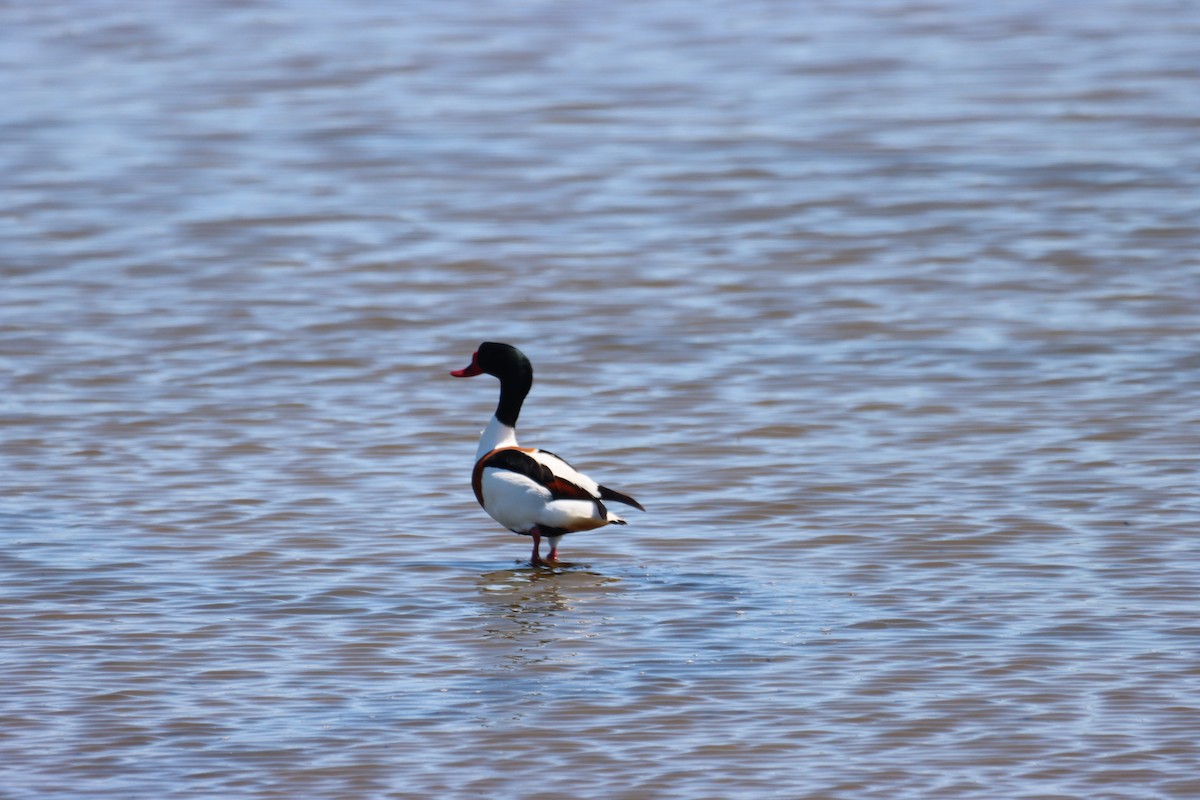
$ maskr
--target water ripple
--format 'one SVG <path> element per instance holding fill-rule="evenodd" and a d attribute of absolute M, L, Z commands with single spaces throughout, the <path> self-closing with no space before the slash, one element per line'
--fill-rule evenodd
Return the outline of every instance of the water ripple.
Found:
<path fill-rule="evenodd" d="M 755 798 L 1190 797 L 1197 795 L 1196 555 L 1196 255 L 1200 243 L 1194 30 L 1175 3 L 958 7 L 897 1 L 808 7 L 657 0 L 594 12 L 550 2 L 431 7 L 404 15 L 363 2 L 299 6 L 267 3 L 76 8 L 76 2 L 0 7 L 5 176 L 0 313 L 0 575 L 0 776 L 13 799 L 159 796 Z M 568 537 L 561 569 L 529 569 L 526 540 L 501 531 L 472 503 L 469 456 L 495 400 L 493 383 L 456 384 L 447 377 L 482 339 L 514 341 L 534 357 L 539 380 L 522 416 L 523 440 L 561 453 L 647 504 L 627 527 Z"/>

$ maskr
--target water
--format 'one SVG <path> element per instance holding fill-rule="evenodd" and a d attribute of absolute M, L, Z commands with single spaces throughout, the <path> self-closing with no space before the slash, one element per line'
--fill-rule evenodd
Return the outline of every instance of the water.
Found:
<path fill-rule="evenodd" d="M 5 798 L 427 798 L 1188 798 L 1200 795 L 1197 491 L 1200 265 L 1200 18 L 1193 3 L 681 3 L 321 4 L 317 3 L 17 3 L 1 7 L 0 444 L 6 485 L 0 500 L 0 784 Z M 468 480 L 477 436 L 495 404 L 495 381 L 450 379 L 482 339 L 515 342 L 533 358 L 538 380 L 522 417 L 522 442 L 553 450 L 647 505 L 626 527 L 567 537 L 562 570 L 529 570 L 526 539 L 502 532 L 474 503 Z"/>

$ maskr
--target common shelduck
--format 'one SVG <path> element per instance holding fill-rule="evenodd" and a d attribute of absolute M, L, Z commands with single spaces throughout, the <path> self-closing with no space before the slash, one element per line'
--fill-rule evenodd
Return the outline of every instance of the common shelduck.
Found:
<path fill-rule="evenodd" d="M 504 527 L 516 533 L 533 536 L 532 563 L 541 566 L 540 542 L 543 535 L 550 543 L 549 562 L 557 561 L 559 540 L 565 534 L 593 529 L 612 524 L 625 525 L 626 521 L 608 510 L 604 501 L 615 501 L 644 510 L 643 506 L 631 497 L 603 486 L 577 470 L 561 458 L 545 450 L 518 446 L 515 429 L 518 417 L 533 380 L 532 364 L 521 351 L 508 344 L 484 342 L 473 355 L 469 366 L 449 373 L 456 377 L 470 377 L 485 373 L 500 379 L 500 391 L 497 409 L 480 438 L 472 479 L 474 494 L 485 511 Z"/>

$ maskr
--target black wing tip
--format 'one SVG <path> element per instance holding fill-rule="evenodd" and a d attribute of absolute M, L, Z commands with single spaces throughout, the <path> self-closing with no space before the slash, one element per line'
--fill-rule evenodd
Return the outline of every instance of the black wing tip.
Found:
<path fill-rule="evenodd" d="M 613 500 L 636 508 L 641 511 L 645 512 L 645 508 L 635 499 L 627 495 L 604 486 L 600 486 L 599 491 L 601 499 L 608 500 Z"/>

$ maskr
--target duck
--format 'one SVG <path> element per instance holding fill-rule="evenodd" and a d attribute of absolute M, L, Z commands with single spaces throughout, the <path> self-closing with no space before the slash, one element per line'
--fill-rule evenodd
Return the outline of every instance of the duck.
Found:
<path fill-rule="evenodd" d="M 610 510 L 605 503 L 612 501 L 645 511 L 641 503 L 630 496 L 602 485 L 578 470 L 561 457 L 545 450 L 519 446 L 516 434 L 517 420 L 533 382 L 533 368 L 528 358 L 516 347 L 505 343 L 485 342 L 474 352 L 468 367 L 450 372 L 453 377 L 464 378 L 487 374 L 500 380 L 498 406 L 479 439 L 472 476 L 472 485 L 477 501 L 494 520 L 512 532 L 533 537 L 531 564 L 536 567 L 558 563 L 558 544 L 563 535 L 614 525 L 626 525 L 627 521 Z M 550 548 L 547 561 L 541 558 L 540 545 L 543 538 L 547 539 Z"/>

